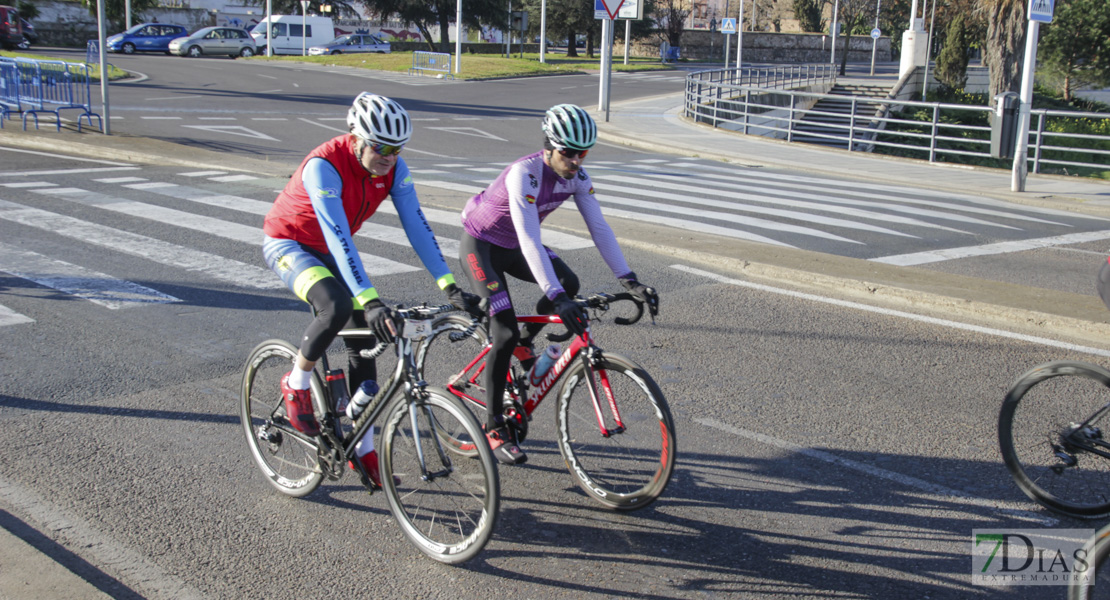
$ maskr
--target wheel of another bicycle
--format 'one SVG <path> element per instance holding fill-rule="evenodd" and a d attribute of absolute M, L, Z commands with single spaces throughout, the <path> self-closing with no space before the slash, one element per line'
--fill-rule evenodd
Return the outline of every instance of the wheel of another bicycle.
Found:
<path fill-rule="evenodd" d="M 609 508 L 625 511 L 643 508 L 659 497 L 669 481 L 675 465 L 676 443 L 673 421 L 669 408 L 659 387 L 647 373 L 632 361 L 619 355 L 604 353 L 594 368 L 596 384 L 601 400 L 606 429 L 613 431 L 617 426 L 601 383 L 601 374 L 606 375 L 625 430 L 602 436 L 588 383 L 589 374 L 582 362 L 576 362 L 564 376 L 556 408 L 557 442 L 569 470 L 586 494 Z"/>
<path fill-rule="evenodd" d="M 1079 362 L 1057 361 L 1036 367 L 1019 378 L 1006 395 L 999 416 L 999 443 L 1004 461 L 1019 488 L 1033 500 L 1054 511 L 1073 517 L 1094 518 L 1110 514 L 1110 459 L 1085 450 L 1073 442 L 1077 438 L 1087 445 L 1110 441 L 1110 431 L 1103 431 L 1110 421 L 1104 408 L 1110 400 L 1110 372 L 1099 366 Z"/>
<path fill-rule="evenodd" d="M 271 485 L 283 493 L 295 497 L 302 497 L 314 491 L 322 482 L 324 471 L 318 457 L 318 445 L 315 440 L 296 432 L 285 417 L 284 403 L 280 391 L 280 379 L 290 370 L 298 350 L 286 341 L 270 340 L 259 345 L 251 352 L 244 368 L 241 389 L 240 415 L 243 428 L 253 459 Z M 314 396 L 317 400 L 323 396 L 320 382 L 314 377 L 310 385 Z"/>
<path fill-rule="evenodd" d="M 471 319 L 456 315 L 443 315 L 432 322 L 432 335 L 424 339 L 416 350 L 415 359 L 419 375 L 431 386 L 446 387 L 452 378 L 468 365 L 476 357 L 487 342 L 488 336 L 484 327 L 477 327 L 470 331 Z M 477 455 L 473 445 L 464 440 L 444 439 L 457 453 L 471 457 Z M 485 419 L 484 408 L 465 401 L 463 403 L 481 424 Z M 463 382 L 455 382 L 466 393 L 484 395 L 484 391 L 477 390 Z"/>
<path fill-rule="evenodd" d="M 1110 524 L 1099 529 L 1083 549 L 1087 552 L 1084 560 L 1086 569 L 1082 571 L 1081 564 L 1076 564 L 1068 590 L 1068 600 L 1091 600 L 1099 598 L 1110 598 L 1110 573 L 1105 568 L 1107 564 L 1107 558 L 1110 554 Z"/>
<path fill-rule="evenodd" d="M 426 388 L 426 398 L 409 404 L 402 394 L 385 411 L 386 418 L 382 428 L 379 457 L 382 482 L 390 507 L 404 534 L 423 552 L 434 559 L 449 564 L 463 563 L 480 552 L 492 535 L 499 508 L 499 478 L 496 464 L 477 422 L 461 401 L 439 388 Z M 445 438 L 463 441 L 474 447 L 474 458 L 460 456 L 444 443 Z"/>

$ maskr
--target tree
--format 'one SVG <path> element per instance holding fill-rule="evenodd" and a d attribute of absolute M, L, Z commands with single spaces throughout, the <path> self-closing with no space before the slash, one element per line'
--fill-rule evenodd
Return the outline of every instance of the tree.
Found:
<path fill-rule="evenodd" d="M 116 31 L 121 31 L 125 28 L 126 14 L 125 0 L 104 0 L 105 19 L 109 22 L 105 25 L 109 32 Z M 141 16 L 143 11 L 155 8 L 160 4 L 160 0 L 131 0 L 131 11 L 134 23 L 142 22 Z M 81 0 L 95 18 L 97 14 L 97 0 Z"/>
<path fill-rule="evenodd" d="M 568 42 L 567 57 L 578 57 L 575 41 L 579 34 L 588 34 L 595 29 L 599 32 L 598 21 L 594 20 L 593 3 L 579 0 L 547 0 L 547 34 L 549 38 L 561 39 L 566 38 Z M 528 32 L 531 37 L 537 37 L 540 31 L 541 0 L 524 0 L 524 5 L 529 14 L 529 21 Z M 587 48 L 588 54 L 592 57 L 592 42 Z"/>
<path fill-rule="evenodd" d="M 657 0 L 652 16 L 659 28 L 660 36 L 673 47 L 679 47 L 681 43 L 681 37 L 684 30 L 684 24 L 691 11 L 689 0 Z"/>
<path fill-rule="evenodd" d="M 942 50 L 937 60 L 935 75 L 938 80 L 947 87 L 956 90 L 961 90 L 965 88 L 967 80 L 968 53 L 967 34 L 963 16 L 957 14 L 947 28 Z"/>
<path fill-rule="evenodd" d="M 17 8 L 21 17 L 29 21 L 33 21 L 40 13 L 39 9 L 31 2 L 20 1 Z"/>
<path fill-rule="evenodd" d="M 871 0 L 839 0 L 839 16 L 838 23 L 846 34 L 841 57 L 839 72 L 841 76 L 845 75 L 850 43 L 853 32 L 858 33 L 869 32 L 875 17 L 876 3 Z M 836 43 L 836 35 L 832 42 Z"/>
<path fill-rule="evenodd" d="M 825 31 L 825 21 L 822 16 L 824 0 L 793 0 L 793 14 L 798 21 L 803 32 L 812 33 L 819 33 Z"/>
<path fill-rule="evenodd" d="M 362 0 L 363 5 L 369 10 L 380 15 L 395 15 L 407 25 L 414 25 L 421 33 L 428 45 L 430 51 L 450 52 L 449 33 L 450 25 L 455 21 L 457 0 Z M 508 12 L 505 0 L 467 0 L 463 12 L 463 26 L 473 28 L 480 28 L 483 23 L 495 26 L 505 31 L 508 31 Z M 440 33 L 438 48 L 430 32 L 431 26 L 438 26 Z"/>
<path fill-rule="evenodd" d="M 341 0 L 311 0 L 308 9 L 308 14 L 323 14 L 322 5 L 331 5 L 333 15 L 344 17 L 360 17 L 359 10 L 351 3 Z M 299 0 L 271 0 L 271 12 L 276 15 L 300 15 L 303 11 Z M 247 0 L 250 4 L 264 7 L 267 0 Z"/>
<path fill-rule="evenodd" d="M 989 67 L 989 76 L 990 80 L 989 93 L 991 98 L 1000 93 L 1009 91 L 1018 92 L 1021 81 L 1021 72 L 1024 55 L 1026 20 L 1024 0 L 980 0 L 979 12 L 988 24 L 982 61 Z"/>
<path fill-rule="evenodd" d="M 1038 44 L 1038 65 L 1040 71 L 1059 82 L 1059 86 L 1065 100 L 1070 101 L 1074 91 L 1090 85 L 1103 86 L 1110 82 L 1110 50 L 1106 48 L 1110 35 L 1110 13 L 1106 9 L 1105 0 L 1060 0 L 1055 7 L 1053 22 L 1042 26 L 1042 34 Z"/>

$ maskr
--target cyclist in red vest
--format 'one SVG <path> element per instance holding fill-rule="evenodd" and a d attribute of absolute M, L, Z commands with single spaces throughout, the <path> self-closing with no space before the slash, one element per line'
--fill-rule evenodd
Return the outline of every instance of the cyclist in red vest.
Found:
<path fill-rule="evenodd" d="M 280 381 L 286 412 L 291 425 L 306 435 L 319 435 L 320 427 L 313 410 L 309 386 L 314 366 L 343 327 L 371 327 L 378 339 L 392 340 L 393 315 L 372 282 L 351 236 L 372 216 L 386 197 L 390 197 L 411 245 L 430 274 L 455 307 L 477 313 L 477 297 L 459 290 L 420 207 L 408 167 L 399 154 L 412 135 L 412 123 L 406 111 L 392 99 L 363 92 L 355 100 L 346 117 L 350 133 L 338 136 L 319 146 L 307 156 L 278 197 L 264 221 L 265 239 L 263 249 L 265 260 L 295 294 L 314 308 L 316 315 L 304 333 L 293 369 Z M 352 394 L 362 382 L 377 378 L 374 360 L 361 357 L 359 351 L 376 345 L 375 339 L 346 338 L 349 368 L 347 381 Z M 376 475 L 377 461 L 364 459 L 370 473 Z"/>

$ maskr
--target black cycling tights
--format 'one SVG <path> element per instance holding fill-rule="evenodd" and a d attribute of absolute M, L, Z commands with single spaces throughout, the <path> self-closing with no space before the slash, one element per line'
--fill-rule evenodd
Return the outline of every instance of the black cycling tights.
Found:
<path fill-rule="evenodd" d="M 325 352 L 340 330 L 346 327 L 355 328 L 365 328 L 367 324 L 363 310 L 354 310 L 354 302 L 350 293 L 342 283 L 334 277 L 325 277 L 312 286 L 306 294 L 306 298 L 317 314 L 306 330 L 300 346 L 300 354 L 309 361 L 317 361 Z M 348 359 L 347 382 L 352 395 L 362 382 L 376 378 L 376 368 L 375 361 L 360 356 L 360 351 L 373 349 L 377 343 L 374 337 L 366 338 L 345 338 Z"/>
<path fill-rule="evenodd" d="M 504 389 L 513 351 L 520 341 L 520 334 L 505 279 L 506 274 L 527 282 L 536 283 L 521 250 L 501 247 L 477 239 L 464 232 L 460 244 L 460 260 L 463 271 L 469 279 L 471 291 L 483 298 L 497 297 L 491 305 L 500 305 L 495 301 L 500 299 L 507 303 L 506 307 L 490 317 L 489 331 L 492 347 L 486 359 L 486 367 L 483 373 L 483 385 L 487 391 L 487 427 L 495 427 L 494 417 L 502 413 Z M 578 293 L 580 283 L 577 277 L 563 261 L 549 249 L 545 248 L 561 285 L 570 297 Z M 552 314 L 555 304 L 544 295 L 536 304 L 537 314 Z M 543 325 L 527 324 L 525 328 L 526 337 L 531 338 Z"/>

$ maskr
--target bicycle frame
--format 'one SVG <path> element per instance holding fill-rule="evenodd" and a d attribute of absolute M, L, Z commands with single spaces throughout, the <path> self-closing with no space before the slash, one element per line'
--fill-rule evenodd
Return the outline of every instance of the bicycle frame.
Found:
<path fill-rule="evenodd" d="M 519 389 L 510 372 L 507 376 L 507 388 L 513 395 L 522 396 L 522 406 L 529 419 L 575 359 L 580 356 L 589 375 L 588 388 L 601 435 L 606 438 L 615 433 L 621 433 L 625 430 L 606 372 L 593 370 L 594 358 L 601 350 L 591 341 L 589 325 L 582 335 L 573 337 L 570 344 L 535 387 L 533 394 L 525 393 L 530 383 L 522 380 Z M 450 379 L 447 385 L 448 391 L 485 409 L 487 403 L 463 392 L 453 385 L 473 369 L 474 373 L 465 380 L 479 388 L 477 380 L 485 369 L 485 359 L 492 348 L 492 343 L 487 343 L 473 360 L 468 363 L 465 368 Z M 562 324 L 561 318 L 556 315 L 517 315 L 517 323 L 535 323 Z M 617 426 L 611 429 L 606 428 L 601 401 L 593 374 L 598 374 L 607 404 Z"/>

